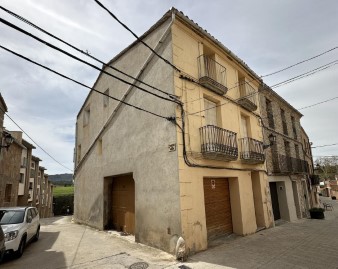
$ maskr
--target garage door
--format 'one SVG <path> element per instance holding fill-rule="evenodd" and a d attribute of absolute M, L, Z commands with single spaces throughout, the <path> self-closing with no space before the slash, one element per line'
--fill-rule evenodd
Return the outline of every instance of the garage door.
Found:
<path fill-rule="evenodd" d="M 135 224 L 135 186 L 134 181 L 131 175 L 126 176 L 113 177 L 112 190 L 112 216 L 113 228 L 119 231 L 122 231 L 127 233 L 134 234 Z"/>
<path fill-rule="evenodd" d="M 228 179 L 222 178 L 204 178 L 204 192 L 205 204 L 206 222 L 208 239 L 216 238 L 215 237 L 231 233 L 233 232 L 232 223 L 231 210 L 230 199 L 229 184 Z"/>

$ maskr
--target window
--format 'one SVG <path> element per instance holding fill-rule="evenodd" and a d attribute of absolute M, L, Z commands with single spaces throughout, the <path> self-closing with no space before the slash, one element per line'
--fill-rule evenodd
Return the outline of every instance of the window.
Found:
<path fill-rule="evenodd" d="M 109 95 L 109 89 L 107 89 L 104 93 L 105 95 L 103 95 L 103 106 L 106 107 L 109 105 L 109 97 L 107 95 Z"/>
<path fill-rule="evenodd" d="M 32 190 L 33 188 L 33 182 L 29 182 L 29 189 Z"/>
<path fill-rule="evenodd" d="M 9 202 L 7 203 L 11 202 L 11 196 L 12 188 L 12 184 L 6 184 L 5 193 L 5 202 Z"/>
<path fill-rule="evenodd" d="M 27 158 L 25 157 L 23 157 L 22 162 L 22 166 L 25 167 L 26 167 L 27 163 Z"/>
<path fill-rule="evenodd" d="M 77 163 L 79 164 L 81 160 L 81 145 L 78 145 L 77 158 Z"/>
<path fill-rule="evenodd" d="M 24 183 L 24 173 L 20 173 L 20 177 L 19 181 L 20 183 Z"/>
<path fill-rule="evenodd" d="M 290 143 L 288 141 L 284 141 L 285 153 L 286 156 L 290 157 L 291 153 L 290 155 Z"/>
<path fill-rule="evenodd" d="M 285 150 L 286 159 L 287 171 L 290 172 L 292 171 L 292 166 L 290 150 L 290 143 L 288 141 L 284 140 L 284 144 Z"/>
<path fill-rule="evenodd" d="M 286 135 L 288 135 L 287 125 L 286 121 L 285 112 L 282 108 L 281 110 L 281 114 L 283 129 L 283 133 Z"/>
<path fill-rule="evenodd" d="M 98 140 L 97 149 L 97 153 L 98 155 L 102 155 L 102 139 L 100 139 Z"/>
<path fill-rule="evenodd" d="M 84 112 L 83 119 L 83 126 L 85 126 L 89 124 L 90 116 L 90 107 L 87 107 Z"/>
<path fill-rule="evenodd" d="M 35 169 L 35 162 L 31 162 L 31 168 L 34 169 Z"/>
<path fill-rule="evenodd" d="M 249 117 L 248 117 L 241 115 L 241 128 L 242 138 L 249 137 L 250 137 L 250 122 Z"/>
<path fill-rule="evenodd" d="M 292 115 L 291 117 L 292 127 L 295 140 L 296 138 L 297 140 L 297 134 L 295 122 L 295 119 Z"/>
<path fill-rule="evenodd" d="M 218 126 L 217 121 L 217 104 L 214 102 L 207 100 L 209 99 L 204 99 L 205 118 L 206 125 L 211 125 Z"/>
<path fill-rule="evenodd" d="M 299 147 L 298 144 L 295 144 L 295 148 L 296 158 L 299 159 L 300 159 Z"/>
<path fill-rule="evenodd" d="M 270 100 L 266 99 L 266 110 L 268 121 L 269 127 L 274 129 L 275 128 L 273 114 L 272 108 L 272 104 Z"/>

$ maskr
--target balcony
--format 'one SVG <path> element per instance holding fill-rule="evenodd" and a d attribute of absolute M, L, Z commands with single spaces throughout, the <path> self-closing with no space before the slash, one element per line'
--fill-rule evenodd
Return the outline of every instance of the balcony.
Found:
<path fill-rule="evenodd" d="M 200 128 L 201 146 L 201 152 L 204 158 L 209 159 L 214 159 L 228 161 L 236 160 L 238 157 L 238 148 L 237 144 L 236 133 L 216 126 L 208 125 Z"/>
<path fill-rule="evenodd" d="M 264 163 L 265 159 L 265 156 L 263 146 L 263 142 L 254 139 L 252 138 L 247 137 L 240 139 L 241 151 L 240 155 L 240 159 L 245 163 L 254 164 Z"/>
<path fill-rule="evenodd" d="M 226 68 L 211 58 L 204 55 L 202 55 L 198 57 L 199 69 L 199 80 L 200 84 L 214 92 L 221 95 L 225 95 L 228 89 L 226 85 Z"/>
<path fill-rule="evenodd" d="M 254 111 L 257 110 L 257 99 L 256 95 L 257 91 L 248 83 L 244 81 L 243 81 L 239 83 L 240 95 L 241 96 L 239 100 L 238 99 L 238 104 L 250 111 Z"/>
<path fill-rule="evenodd" d="M 273 154 L 273 173 L 295 173 L 293 174 L 302 173 L 309 173 L 308 165 L 306 161 L 300 159 L 287 156 L 280 154 Z"/>
<path fill-rule="evenodd" d="M 311 185 L 314 186 L 319 185 L 320 183 L 320 179 L 319 175 L 310 175 Z"/>

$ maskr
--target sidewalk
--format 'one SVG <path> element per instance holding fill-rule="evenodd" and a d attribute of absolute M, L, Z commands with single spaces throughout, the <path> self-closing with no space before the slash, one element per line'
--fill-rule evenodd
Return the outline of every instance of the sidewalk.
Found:
<path fill-rule="evenodd" d="M 197 254 L 191 257 L 187 263 L 184 262 L 185 268 L 271 268 L 331 268 L 338 269 L 338 202 L 321 196 L 322 202 L 329 202 L 334 206 L 334 211 L 325 211 L 325 220 L 303 219 L 293 223 L 285 223 L 277 227 L 261 231 L 253 235 L 245 237 L 240 237 L 208 250 Z M 168 268 L 177 268 L 177 266 Z"/>

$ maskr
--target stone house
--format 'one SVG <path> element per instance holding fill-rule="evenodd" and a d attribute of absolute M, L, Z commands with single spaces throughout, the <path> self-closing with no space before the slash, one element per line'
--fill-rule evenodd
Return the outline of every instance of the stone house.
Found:
<path fill-rule="evenodd" d="M 32 150 L 35 149 L 35 146 L 23 139 L 22 140 L 21 142 L 24 147 L 23 149 L 22 147 L 21 163 L 20 172 L 19 184 L 18 195 L 18 206 L 23 206 L 27 205 L 29 192 L 29 187 L 30 167 L 29 163 L 30 164 L 32 156 Z"/>
<path fill-rule="evenodd" d="M 93 86 L 98 91 L 160 115 L 160 117 L 139 111 L 118 101 L 91 91 L 78 114 L 76 126 L 75 188 L 75 221 L 101 229 L 114 229 L 135 235 L 135 241 L 156 247 L 174 254 L 178 238 L 182 237 L 190 253 L 206 249 L 213 238 L 230 233 L 245 235 L 255 233 L 258 229 L 272 227 L 274 223 L 269 194 L 269 185 L 265 167 L 265 156 L 258 95 L 258 89 L 262 81 L 246 64 L 210 34 L 180 12 L 173 8 L 145 33 L 141 38 L 159 54 L 175 66 L 170 66 L 137 41 L 132 44 L 107 63 L 154 87 L 146 87 L 147 93 L 136 87 L 129 86 L 116 80 L 108 75 L 121 76 L 106 65 Z M 154 93 L 171 100 L 156 97 Z M 164 91 L 155 91 L 154 86 Z"/>
<path fill-rule="evenodd" d="M 270 190 L 271 200 L 275 221 L 281 219 L 289 221 L 293 221 L 299 218 L 303 218 L 308 217 L 309 209 L 312 204 L 310 191 L 311 185 L 309 177 L 313 172 L 312 155 L 308 149 L 309 145 L 308 138 L 303 128 L 301 127 L 300 120 L 303 115 L 293 107 L 285 100 L 265 84 L 260 87 L 260 99 L 262 115 L 262 123 L 264 130 L 264 139 L 268 142 L 268 135 L 273 134 L 276 138 L 276 142 L 270 149 L 266 150 L 266 161 Z M 306 140 L 304 146 L 304 138 Z"/>
<path fill-rule="evenodd" d="M 18 131 L 8 131 L 4 129 L 3 124 L 5 111 L 7 113 L 7 106 L 1 94 L 0 95 L 0 129 L 1 145 L 4 145 L 4 135 L 9 135 L 14 139 L 12 144 L 7 148 L 0 147 L 0 206 L 8 207 L 9 206 L 23 206 L 32 205 L 38 207 L 41 217 L 49 217 L 53 215 L 52 210 L 52 184 L 48 180 L 48 176 L 44 174 L 45 168 L 38 166 L 40 159 L 32 155 L 32 150 L 36 148 L 24 139 L 22 137 L 22 132 Z M 44 201 L 45 210 L 40 210 L 41 205 L 40 202 L 42 198 Z M 41 182 L 45 182 L 46 180 L 44 192 L 41 191 Z M 35 171 L 37 166 L 38 172 Z"/>
<path fill-rule="evenodd" d="M 301 131 L 300 138 L 302 142 L 302 149 L 304 157 L 304 159 L 306 162 L 308 173 L 308 183 L 309 181 L 308 187 L 310 198 L 309 196 L 311 208 L 312 207 L 318 207 L 320 206 L 319 195 L 320 190 L 319 186 L 320 182 L 319 176 L 315 175 L 313 159 L 311 147 L 312 143 L 310 141 L 308 136 L 303 128 L 301 126 Z"/>

